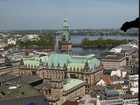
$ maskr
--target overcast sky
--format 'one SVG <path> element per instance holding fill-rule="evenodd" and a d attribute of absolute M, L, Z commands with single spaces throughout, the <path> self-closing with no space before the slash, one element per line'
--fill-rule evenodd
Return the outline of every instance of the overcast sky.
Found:
<path fill-rule="evenodd" d="M 126 21 L 131 21 L 138 17 L 139 15 L 139 0 L 0 0 L 0 30 L 13 30 L 40 29 L 62 29 L 65 13 L 65 4 L 66 6 L 66 16 L 67 16 L 70 29 L 88 29 L 109 28 L 120 28 L 122 24 Z"/>

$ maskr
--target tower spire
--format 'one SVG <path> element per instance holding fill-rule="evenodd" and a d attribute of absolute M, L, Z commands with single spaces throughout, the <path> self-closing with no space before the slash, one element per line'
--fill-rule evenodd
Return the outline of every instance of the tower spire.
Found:
<path fill-rule="evenodd" d="M 70 55 L 72 55 L 72 45 L 69 31 L 69 26 L 67 21 L 66 12 L 66 5 L 65 8 L 65 14 L 63 26 L 62 40 L 61 43 L 61 53 L 65 53 L 66 55 L 66 53 Z"/>
<path fill-rule="evenodd" d="M 66 16 L 66 4 L 65 6 L 65 18 Z"/>

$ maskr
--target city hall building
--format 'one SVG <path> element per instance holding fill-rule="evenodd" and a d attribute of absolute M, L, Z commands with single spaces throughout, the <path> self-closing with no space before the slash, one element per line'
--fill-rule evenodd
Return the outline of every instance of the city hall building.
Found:
<path fill-rule="evenodd" d="M 21 60 L 20 67 L 20 75 L 30 74 L 31 75 L 37 75 L 40 77 L 48 79 L 52 79 L 56 78 L 61 79 L 68 79 L 72 78 L 74 79 L 78 79 L 82 80 L 86 82 L 85 87 L 85 92 L 87 93 L 93 90 L 94 87 L 96 82 L 99 81 L 103 74 L 103 66 L 100 59 L 96 58 L 97 57 L 93 54 L 83 56 L 77 55 L 72 55 L 72 45 L 70 36 L 69 31 L 69 27 L 67 22 L 67 18 L 65 17 L 64 21 L 62 38 L 61 43 L 61 53 L 52 54 L 49 56 L 48 56 L 41 54 L 36 54 L 35 52 L 28 57 L 29 58 L 24 58 Z"/>

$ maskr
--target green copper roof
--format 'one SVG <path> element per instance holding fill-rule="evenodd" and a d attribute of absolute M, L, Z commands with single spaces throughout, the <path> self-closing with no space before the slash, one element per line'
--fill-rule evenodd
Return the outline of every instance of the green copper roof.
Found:
<path fill-rule="evenodd" d="M 100 60 L 96 58 L 93 58 L 89 60 L 82 59 L 83 60 L 80 59 L 78 59 L 82 61 L 80 62 L 79 60 L 79 63 L 77 59 L 77 62 L 75 59 L 76 62 L 69 63 L 67 67 L 68 71 L 72 71 L 79 72 L 83 70 L 86 63 L 87 61 L 89 66 L 89 67 L 91 71 L 91 72 L 95 72 L 94 71 L 95 68 L 100 66 L 101 62 Z M 72 60 L 73 62 L 73 59 Z"/>
<path fill-rule="evenodd" d="M 67 40 L 65 41 L 68 41 L 70 37 L 69 28 L 69 26 L 67 22 L 67 18 L 65 16 L 63 27 L 63 36 L 61 36 Z"/>
<path fill-rule="evenodd" d="M 74 58 L 72 58 L 71 61 L 73 63 L 84 63 L 88 60 L 86 59 Z"/>
<path fill-rule="evenodd" d="M 51 54 L 51 56 L 49 57 L 47 62 L 49 67 L 51 67 L 53 63 L 54 67 L 56 67 L 57 69 L 58 65 L 59 64 L 61 68 L 63 68 L 65 63 L 66 65 L 67 67 L 67 65 L 71 60 L 71 58 L 69 54 Z"/>
<path fill-rule="evenodd" d="M 79 72 L 83 70 L 86 63 L 87 61 L 89 66 L 89 67 L 91 71 L 94 71 L 94 68 L 99 67 L 101 63 L 101 61 L 95 57 L 95 55 L 93 54 L 85 56 L 72 56 L 72 57 L 68 54 L 51 54 L 51 56 L 47 57 L 48 56 L 43 56 L 41 57 L 37 56 L 36 55 L 34 59 L 25 58 L 23 59 L 24 65 L 28 68 L 35 68 L 39 67 L 40 63 L 41 60 L 45 69 L 46 65 L 47 64 L 50 69 L 53 65 L 56 70 L 59 66 L 61 69 L 64 68 L 64 64 L 67 67 L 68 71 L 74 71 Z"/>
<path fill-rule="evenodd" d="M 81 72 L 83 70 L 85 63 L 69 63 L 67 67 L 68 71 L 74 71 Z"/>
<path fill-rule="evenodd" d="M 94 54 L 90 54 L 85 56 L 77 55 L 73 55 L 72 58 L 72 62 L 75 63 L 83 63 L 88 62 L 86 61 L 95 57 L 95 55 Z"/>
<path fill-rule="evenodd" d="M 34 58 L 30 59 L 31 58 L 25 58 L 23 59 L 24 65 L 28 68 L 34 68 L 39 67 L 40 63 L 40 59 L 42 62 L 44 67 L 45 65 L 46 67 L 46 63 L 48 59 L 48 56 L 42 56 L 40 57 L 39 55 L 35 55 Z"/>
<path fill-rule="evenodd" d="M 39 67 L 40 61 L 41 60 L 29 59 L 23 59 L 24 65 L 28 68 L 34 68 Z"/>
<path fill-rule="evenodd" d="M 94 71 L 94 68 L 99 67 L 101 63 L 102 62 L 98 59 L 96 58 L 92 58 L 94 59 L 88 60 L 88 64 L 90 68 L 91 71 Z"/>
<path fill-rule="evenodd" d="M 48 59 L 48 57 L 47 56 L 44 56 L 40 57 L 40 58 L 42 62 L 46 62 Z"/>
<path fill-rule="evenodd" d="M 71 79 L 67 80 L 67 83 L 63 86 L 63 90 L 66 91 L 71 89 L 75 87 L 80 84 L 84 83 L 84 81 L 77 79 Z"/>

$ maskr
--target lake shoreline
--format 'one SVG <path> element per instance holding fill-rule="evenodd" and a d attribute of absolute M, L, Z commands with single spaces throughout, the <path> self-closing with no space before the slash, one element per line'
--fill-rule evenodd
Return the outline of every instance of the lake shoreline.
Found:
<path fill-rule="evenodd" d="M 106 48 L 97 48 L 91 47 L 93 48 L 87 47 L 83 47 L 85 48 L 79 47 L 72 47 L 72 53 L 75 55 L 80 54 L 84 55 L 91 54 L 100 55 L 102 53 L 107 52 L 111 50 L 112 49 L 108 47 Z M 81 35 L 77 36 L 75 35 L 71 35 L 71 40 L 73 44 L 77 43 L 81 43 L 81 41 L 85 38 L 89 38 L 91 40 L 95 40 L 101 37 L 101 36 L 98 35 L 94 36 Z M 102 36 L 103 39 L 119 39 L 117 40 L 127 39 L 138 40 L 139 39 L 138 36 L 125 36 L 127 37 L 123 36 L 117 36 L 111 35 L 109 36 Z M 55 42 L 61 41 L 61 35 L 57 36 L 56 35 L 56 39 L 57 41 Z M 61 52 L 58 48 L 58 46 L 56 42 L 55 50 L 59 52 Z"/>

